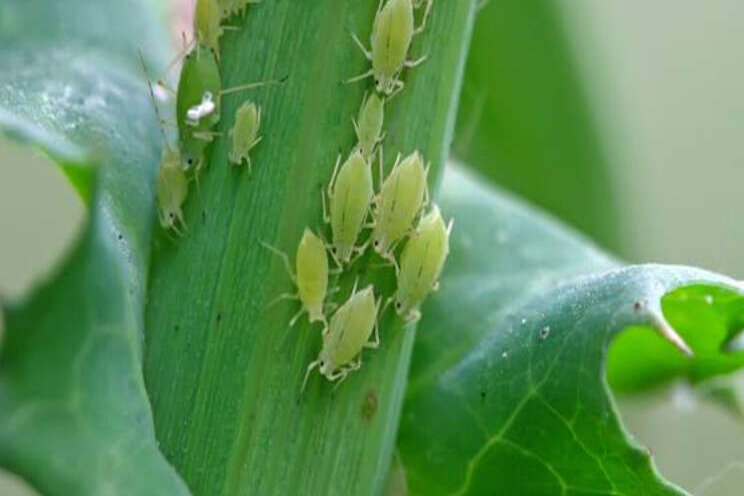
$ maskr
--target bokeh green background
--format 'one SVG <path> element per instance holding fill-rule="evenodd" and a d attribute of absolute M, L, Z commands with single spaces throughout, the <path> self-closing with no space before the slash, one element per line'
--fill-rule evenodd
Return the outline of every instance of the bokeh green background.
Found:
<path fill-rule="evenodd" d="M 569 50 L 609 169 L 608 180 L 620 222 L 608 227 L 613 251 L 627 260 L 690 264 L 744 278 L 742 192 L 744 176 L 744 65 L 742 61 L 744 5 L 740 0 L 677 1 L 667 0 L 555 0 L 555 16 Z M 84 208 L 59 171 L 37 152 L 2 139 L 0 143 L 0 294 L 6 299 L 20 296 L 59 261 L 84 221 Z M 674 386 L 650 396 L 619 399 L 626 426 L 654 453 L 662 474 L 698 495 L 738 495 L 744 485 L 744 424 L 712 405 L 698 402 L 683 386 Z M 13 489 L 0 485 L 5 494 L 16 494 Z M 610 208 L 598 200 L 595 209 Z M 570 171 L 571 163 L 555 164 Z"/>

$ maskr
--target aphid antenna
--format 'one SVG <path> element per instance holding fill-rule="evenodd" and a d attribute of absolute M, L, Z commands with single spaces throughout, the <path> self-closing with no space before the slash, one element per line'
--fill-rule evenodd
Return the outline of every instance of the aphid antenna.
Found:
<path fill-rule="evenodd" d="M 157 119 L 159 123 L 159 128 L 163 144 L 170 153 L 171 150 L 162 124 L 163 120 L 156 102 L 153 90 L 152 89 L 151 82 L 148 76 L 147 70 L 144 58 L 142 51 L 138 49 L 138 53 L 141 65 L 147 86 L 152 105 L 154 109 Z"/>
<path fill-rule="evenodd" d="M 332 260 L 336 263 L 337 267 L 335 270 L 338 274 L 342 273 L 344 268 L 343 265 L 334 252 L 335 250 L 333 244 L 328 242 L 328 241 L 320 230 L 318 230 L 317 234 L 319 238 L 323 241 L 324 246 L 331 256 Z M 326 222 L 330 222 L 329 218 Z M 329 274 L 331 273 L 329 269 Z"/>
<path fill-rule="evenodd" d="M 195 43 L 195 39 L 188 41 L 185 31 L 181 31 L 182 48 L 176 55 L 167 65 L 162 75 L 158 78 L 157 83 L 171 93 L 176 94 L 165 82 L 169 74 L 177 65 L 180 61 L 193 47 Z"/>
<path fill-rule="evenodd" d="M 220 96 L 241 91 L 253 89 L 258 87 L 284 83 L 288 79 L 288 75 L 281 77 L 281 78 L 258 82 L 241 85 L 226 89 L 220 90 Z"/>
<path fill-rule="evenodd" d="M 426 3 L 426 9 L 422 18 L 421 24 L 413 30 L 413 36 L 414 36 L 424 31 L 433 4 L 433 0 L 421 0 L 414 2 L 414 8 L 419 8 L 424 3 Z M 486 3 L 491 0 L 481 0 L 481 3 Z M 476 11 L 480 10 L 481 6 L 480 5 L 476 7 Z"/>

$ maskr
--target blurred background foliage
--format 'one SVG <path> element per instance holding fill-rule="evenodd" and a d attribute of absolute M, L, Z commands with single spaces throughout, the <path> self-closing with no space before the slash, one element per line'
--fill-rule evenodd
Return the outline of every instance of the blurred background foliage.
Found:
<path fill-rule="evenodd" d="M 744 259 L 740 254 L 744 233 L 741 223 L 741 186 L 744 182 L 744 148 L 739 144 L 744 126 L 744 66 L 740 61 L 744 37 L 744 4 L 737 0 L 684 1 L 600 0 L 485 0 L 476 25 L 453 147 L 454 155 L 476 168 L 484 177 L 510 189 L 586 233 L 600 245 L 628 261 L 686 263 L 744 278 Z M 61 258 L 83 223 L 84 207 L 57 169 L 38 153 L 2 139 L 0 143 L 0 293 L 5 299 L 20 296 Z M 672 386 L 641 397 L 621 397 L 619 402 L 627 427 L 654 452 L 662 474 L 697 494 L 735 494 L 744 482 L 744 426 L 739 418 L 698 400 L 683 386 Z"/>

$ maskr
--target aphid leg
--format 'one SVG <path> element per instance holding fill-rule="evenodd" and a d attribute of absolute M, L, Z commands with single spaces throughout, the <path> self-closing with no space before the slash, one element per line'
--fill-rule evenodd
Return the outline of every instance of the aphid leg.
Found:
<path fill-rule="evenodd" d="M 357 291 L 358 281 L 359 280 L 358 276 L 357 276 L 353 285 L 351 296 L 353 296 L 355 295 Z"/>
<path fill-rule="evenodd" d="M 368 60 L 372 60 L 372 55 L 371 51 L 367 49 L 364 45 L 359 39 L 355 33 L 351 34 L 353 40 L 363 53 L 366 59 Z"/>
<path fill-rule="evenodd" d="M 341 161 L 342 156 L 339 152 L 339 154 L 337 158 L 331 178 L 329 182 L 327 190 L 328 192 L 329 198 L 332 196 L 333 186 L 334 185 Z"/>
<path fill-rule="evenodd" d="M 303 392 L 305 388 L 311 372 L 315 368 L 320 364 L 320 360 L 315 360 L 308 365 L 301 389 L 301 393 Z"/>
<path fill-rule="evenodd" d="M 428 54 L 426 54 L 417 59 L 411 60 L 407 60 L 404 62 L 404 66 L 408 68 L 413 68 L 419 65 L 425 61 L 428 57 Z"/>
<path fill-rule="evenodd" d="M 280 257 L 288 274 L 292 281 L 296 284 L 296 277 L 293 272 L 290 265 L 288 257 L 285 253 L 273 246 L 266 242 L 260 242 L 264 247 Z"/>
<path fill-rule="evenodd" d="M 404 82 L 398 79 L 396 79 L 393 83 L 394 87 L 393 91 L 390 94 L 388 98 L 391 99 L 395 97 L 399 92 L 403 90 L 405 86 Z"/>
<path fill-rule="evenodd" d="M 447 236 L 449 237 L 450 234 L 452 230 L 454 222 L 454 218 L 452 218 L 448 224 L 447 229 Z"/>
<path fill-rule="evenodd" d="M 440 288 L 440 282 L 438 281 L 436 281 L 432 287 L 431 290 L 433 292 L 437 292 Z"/>
<path fill-rule="evenodd" d="M 346 367 L 341 368 L 339 373 L 333 380 L 338 379 L 333 389 L 334 391 L 337 390 L 341 383 L 347 378 L 349 373 L 360 369 L 362 364 L 361 359 L 361 353 L 357 361 L 351 363 Z"/>
<path fill-rule="evenodd" d="M 420 33 L 424 30 L 433 4 L 433 0 L 422 0 L 415 3 L 415 8 L 419 8 L 422 3 L 426 2 L 426 8 L 423 15 L 421 23 L 418 27 L 413 30 L 413 36 L 414 36 Z"/>
<path fill-rule="evenodd" d="M 343 83 L 348 84 L 355 82 L 365 79 L 373 75 L 373 70 L 371 69 L 359 75 L 348 79 Z"/>
<path fill-rule="evenodd" d="M 267 305 L 267 307 L 270 307 L 276 304 L 280 301 L 289 299 L 294 300 L 295 300 L 299 299 L 299 295 L 295 293 L 292 293 L 286 292 L 279 295 L 270 301 Z"/>
<path fill-rule="evenodd" d="M 382 303 L 382 297 L 377 301 L 375 311 L 376 319 L 374 329 L 373 339 L 371 342 L 365 343 L 364 347 L 369 348 L 376 349 L 380 346 L 379 329 L 379 321 L 380 315 L 379 313 L 381 301 Z M 360 358 L 361 360 L 361 353 Z"/>
<path fill-rule="evenodd" d="M 205 131 L 201 132 L 196 132 L 192 133 L 192 136 L 198 139 L 200 139 L 211 142 L 216 136 L 221 136 L 222 134 L 223 133 L 212 131 Z"/>
<path fill-rule="evenodd" d="M 274 79 L 266 81 L 251 83 L 240 85 L 230 88 L 221 90 L 219 94 L 221 96 L 228 94 L 237 92 L 256 88 L 267 85 L 278 84 L 283 83 L 287 79 L 287 75 L 283 77 L 278 79 Z"/>
<path fill-rule="evenodd" d="M 302 307 L 292 318 L 290 321 L 289 326 L 293 327 L 305 311 Z"/>

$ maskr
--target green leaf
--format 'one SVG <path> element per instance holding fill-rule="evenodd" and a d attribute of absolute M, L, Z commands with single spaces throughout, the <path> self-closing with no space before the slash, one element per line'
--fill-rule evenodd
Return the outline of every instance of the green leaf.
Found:
<path fill-rule="evenodd" d="M 63 165 L 76 186 L 89 200 L 89 219 L 85 230 L 55 274 L 25 299 L 5 306 L 6 330 L 0 353 L 0 464 L 19 475 L 44 494 L 188 494 L 188 490 L 158 450 L 141 369 L 143 330 L 144 283 L 149 261 L 150 231 L 153 215 L 153 179 L 160 146 L 157 125 L 137 61 L 135 45 L 165 38 L 136 2 L 51 2 L 15 0 L 0 4 L 0 125 L 4 131 L 43 149 Z M 151 61 L 161 59 L 163 46 L 143 46 Z"/>
<path fill-rule="evenodd" d="M 694 297 L 702 292 L 726 293 L 726 310 L 709 305 L 705 309 L 732 323 L 744 317 L 742 289 L 735 281 L 697 269 L 654 265 L 619 267 L 581 238 L 501 192 L 481 186 L 471 177 L 454 168 L 445 175 L 440 205 L 457 219 L 453 234 L 451 255 L 441 282 L 441 289 L 423 308 L 400 429 L 398 444 L 412 494 L 675 494 L 681 492 L 661 479 L 654 469 L 648 452 L 638 447 L 622 428 L 604 377 L 606 349 L 613 337 L 630 326 L 652 326 L 672 340 L 678 337 L 669 324 L 689 323 L 696 333 L 687 335 L 693 348 L 715 347 L 722 336 Z M 677 349 L 680 360 L 693 363 Z"/>
<path fill-rule="evenodd" d="M 350 38 L 351 31 L 368 41 L 378 1 L 318 0 L 310 2 L 283 0 L 252 5 L 243 18 L 234 17 L 227 21 L 240 29 L 227 32 L 220 41 L 223 87 L 288 76 L 285 83 L 224 97 L 218 136 L 208 151 L 208 168 L 200 178 L 200 194 L 192 194 L 184 210 L 190 234 L 174 243 L 160 235 L 155 241 L 147 314 L 145 373 L 161 447 L 196 494 L 377 494 L 382 490 L 390 463 L 414 333 L 413 327 L 403 328 L 389 311 L 381 324 L 382 348 L 364 353 L 364 366 L 337 388 L 315 373 L 303 395 L 299 392 L 306 368 L 320 350 L 320 327 L 307 325 L 304 318 L 291 330 L 287 324 L 299 307 L 295 301 L 268 306 L 278 294 L 294 289 L 280 261 L 259 243 L 266 240 L 293 257 L 304 227 L 321 230 L 321 196 L 340 151 L 347 155 L 355 143 L 351 117 L 356 117 L 365 92 L 372 89 L 371 81 L 346 85 L 343 80 L 367 71 L 370 65 Z M 402 74 L 406 87 L 385 108 L 385 155 L 388 168 L 398 152 L 407 154 L 418 148 L 432 164 L 429 179 L 436 180 L 448 150 L 460 80 L 474 9 L 472 1 L 435 2 L 426 31 L 416 38 L 409 57 L 429 54 L 425 63 Z M 237 107 L 248 98 L 262 106 L 262 142 L 252 151 L 253 173 L 227 163 L 230 142 L 227 136 Z M 389 295 L 395 278 L 392 269 L 366 269 L 382 260 L 364 258 L 341 280 L 343 290 L 335 295 L 336 301 L 346 296 L 358 271 L 361 285 L 372 278 Z"/>
<path fill-rule="evenodd" d="M 487 0 L 477 17 L 467 63 L 453 149 L 455 155 L 488 179 L 548 210 L 605 246 L 618 248 L 618 219 L 608 160 L 588 105 L 588 98 L 582 84 L 575 56 L 569 45 L 560 3 L 553 0 Z"/>
<path fill-rule="evenodd" d="M 724 288 L 712 288 L 704 285 L 683 288 L 665 295 L 662 301 L 662 309 L 668 321 L 688 344 L 695 354 L 693 359 L 682 357 L 668 343 L 646 328 L 633 328 L 619 336 L 610 349 L 608 360 L 608 380 L 616 391 L 631 392 L 658 386 L 678 377 L 684 377 L 694 384 L 718 375 L 726 374 L 739 368 L 744 362 L 744 351 L 727 350 L 728 345 L 744 327 L 744 302 L 738 293 Z"/>

